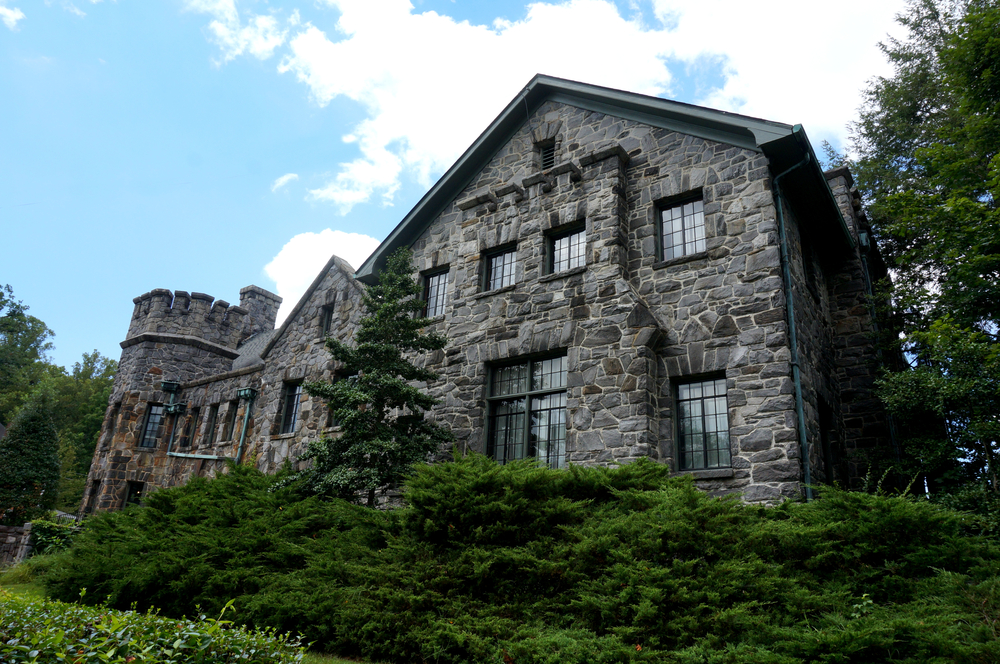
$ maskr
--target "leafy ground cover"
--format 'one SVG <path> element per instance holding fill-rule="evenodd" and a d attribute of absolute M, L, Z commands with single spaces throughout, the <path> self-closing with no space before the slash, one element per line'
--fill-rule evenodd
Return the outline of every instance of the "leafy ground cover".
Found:
<path fill-rule="evenodd" d="M 387 513 L 297 494 L 293 487 L 273 489 L 275 479 L 241 467 L 224 476 L 150 494 L 144 507 L 96 517 L 41 578 L 53 596 L 73 600 L 81 588 L 117 607 L 157 605 L 168 615 L 191 615 L 196 604 L 215 610 L 232 597 L 237 619 L 255 626 L 302 633 L 321 650 L 377 661 L 536 663 L 612 662 L 731 663 L 866 662 L 1000 662 L 1000 564 L 993 541 L 976 533 L 973 519 L 924 501 L 824 490 L 819 500 L 767 509 L 709 497 L 650 461 L 612 469 L 582 468 L 554 471 L 523 463 L 500 466 L 478 455 L 420 468 L 406 485 L 407 508 Z"/>
<path fill-rule="evenodd" d="M 230 621 L 202 616 L 192 620 L 179 620 L 162 617 L 153 612 L 120 611 L 18 595 L 0 589 L 0 662 L 110 662 L 115 663 L 152 662 L 190 664 L 214 662 L 251 662 L 263 664 L 282 664 L 302 661 L 303 651 L 297 641 L 268 629 L 250 630 L 233 627 Z"/>

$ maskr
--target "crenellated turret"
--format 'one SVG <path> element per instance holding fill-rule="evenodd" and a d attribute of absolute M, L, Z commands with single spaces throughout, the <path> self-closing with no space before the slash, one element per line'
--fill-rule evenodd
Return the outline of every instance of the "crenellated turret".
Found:
<path fill-rule="evenodd" d="M 134 299 L 135 306 L 128 333 L 128 340 L 145 334 L 172 335 L 195 338 L 230 349 L 235 349 L 241 340 L 246 318 L 250 312 L 244 307 L 231 305 L 225 301 L 203 293 L 180 291 L 172 292 L 167 289 L 155 289 Z"/>

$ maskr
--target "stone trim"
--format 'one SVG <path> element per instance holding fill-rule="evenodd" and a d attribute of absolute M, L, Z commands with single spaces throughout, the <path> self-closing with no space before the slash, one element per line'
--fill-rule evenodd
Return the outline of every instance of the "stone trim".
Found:
<path fill-rule="evenodd" d="M 471 295 L 468 299 L 475 300 L 490 296 L 514 291 L 519 284 L 511 284 L 503 287 Z"/>
<path fill-rule="evenodd" d="M 549 274 L 539 277 L 537 281 L 541 283 L 547 283 L 558 279 L 572 276 L 586 272 L 588 266 L 581 266 Z"/>
<path fill-rule="evenodd" d="M 592 152 L 581 157 L 579 161 L 581 167 L 587 167 L 609 158 L 617 156 L 623 165 L 627 165 L 630 160 L 629 154 L 618 143 L 617 144 Z"/>
<path fill-rule="evenodd" d="M 497 196 L 488 191 L 483 193 L 470 197 L 460 201 L 456 202 L 456 206 L 461 210 L 465 211 L 479 206 L 485 204 L 489 206 L 491 211 L 495 210 L 498 202 Z"/>
<path fill-rule="evenodd" d="M 708 250 L 671 259 L 659 261 L 652 265 L 653 270 L 691 262 L 697 260 L 710 258 Z"/>
<path fill-rule="evenodd" d="M 573 162 L 568 161 L 557 165 L 547 171 L 546 174 L 552 176 L 557 176 L 566 173 L 570 173 L 570 180 L 573 182 L 578 182 L 582 180 L 582 171 Z"/>
<path fill-rule="evenodd" d="M 231 378 L 234 378 L 263 370 L 266 367 L 262 361 L 261 363 L 248 367 L 186 382 L 180 384 L 180 389 L 186 389 Z"/>
<path fill-rule="evenodd" d="M 692 476 L 695 481 L 717 479 L 732 478 L 735 474 L 733 468 L 721 468 L 717 469 L 689 470 L 672 473 L 670 477 Z"/>
<path fill-rule="evenodd" d="M 120 346 L 124 349 L 143 342 L 164 343 L 186 345 L 217 354 L 230 359 L 235 359 L 241 354 L 237 351 L 199 338 L 187 335 L 181 335 L 145 332 L 120 342 Z"/>

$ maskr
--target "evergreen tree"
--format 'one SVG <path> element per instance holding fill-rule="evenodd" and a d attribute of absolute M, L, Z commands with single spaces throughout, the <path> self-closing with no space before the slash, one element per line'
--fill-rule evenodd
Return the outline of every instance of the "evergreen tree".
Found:
<path fill-rule="evenodd" d="M 855 128 L 856 174 L 868 204 L 876 236 L 895 278 L 891 293 L 902 332 L 903 349 L 915 369 L 888 375 L 882 383 L 883 396 L 908 433 L 909 470 L 926 472 L 932 491 L 951 491 L 964 482 L 985 481 L 995 494 L 1000 495 L 994 459 L 1000 458 L 1000 382 L 996 380 L 1000 343 L 1000 153 L 1000 9 L 990 0 L 911 0 L 899 20 L 910 31 L 906 40 L 891 40 L 882 47 L 895 69 L 893 77 L 875 80 L 866 93 L 866 104 Z M 928 415 L 935 415 L 940 426 L 927 428 Z"/>
<path fill-rule="evenodd" d="M 318 494 L 353 499 L 360 493 L 367 493 L 367 505 L 374 506 L 376 489 L 395 484 L 414 466 L 453 438 L 448 430 L 426 419 L 424 413 L 437 402 L 412 383 L 433 381 L 438 375 L 414 364 L 410 358 L 416 352 L 440 350 L 447 341 L 442 335 L 421 333 L 427 321 L 420 314 L 424 307 L 409 251 L 401 249 L 390 256 L 375 285 L 367 289 L 362 301 L 366 311 L 351 346 L 330 337 L 326 344 L 339 365 L 340 381 L 307 383 L 306 388 L 310 394 L 326 399 L 341 428 L 340 436 L 312 442 L 302 459 L 312 459 L 312 466 L 301 474 L 309 491 Z"/>
<path fill-rule="evenodd" d="M 59 481 L 60 464 L 57 432 L 51 417 L 51 397 L 46 390 L 39 390 L 20 410 L 11 425 L 6 436 L 0 440 L 0 523 L 8 525 L 20 525 L 50 509 L 55 503 Z"/>

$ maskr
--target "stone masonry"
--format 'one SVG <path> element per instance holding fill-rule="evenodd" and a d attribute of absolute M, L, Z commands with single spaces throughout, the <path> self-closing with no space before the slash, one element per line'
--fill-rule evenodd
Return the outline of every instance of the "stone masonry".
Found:
<path fill-rule="evenodd" d="M 287 461 L 295 463 L 311 439 L 337 434 L 324 403 L 302 392 L 288 432 L 290 397 L 304 380 L 331 380 L 337 369 L 323 345 L 324 334 L 349 342 L 360 318 L 360 294 L 389 250 L 409 246 L 421 279 L 444 274 L 444 311 L 429 326 L 449 339 L 447 348 L 416 359 L 441 375 L 425 388 L 441 402 L 430 415 L 451 429 L 461 450 L 493 454 L 491 375 L 512 362 L 565 356 L 565 457 L 571 463 L 605 465 L 649 457 L 679 470 L 678 386 L 701 380 L 723 380 L 728 461 L 691 471 L 698 485 L 716 494 L 740 492 L 747 501 L 768 502 L 801 495 L 806 462 L 813 482 L 850 481 L 857 471 L 850 462 L 857 450 L 888 444 L 888 424 L 871 391 L 879 360 L 874 350 L 870 284 L 885 268 L 864 241 L 867 228 L 846 169 L 822 174 L 798 128 L 538 76 L 400 224 L 358 273 L 334 256 L 278 330 L 273 327 L 280 298 L 254 285 L 243 289 L 239 307 L 198 293 L 157 289 L 137 298 L 83 509 L 118 509 L 133 494 L 221 472 L 228 458 L 272 472 Z M 660 215 L 669 205 L 699 199 L 703 208 L 704 244 L 678 258 L 665 258 Z M 552 268 L 553 239 L 583 231 L 581 264 L 558 271 Z M 488 258 L 497 251 L 514 252 L 512 280 L 499 288 L 488 287 Z M 155 432 L 147 424 L 154 405 L 167 409 Z M 784 226 L 790 284 L 784 280 L 780 223 Z M 789 174 L 780 196 L 776 195 L 774 181 L 780 171 Z M 792 366 L 797 355 L 801 381 L 797 391 Z M 792 317 L 797 342 L 792 353 Z"/>

